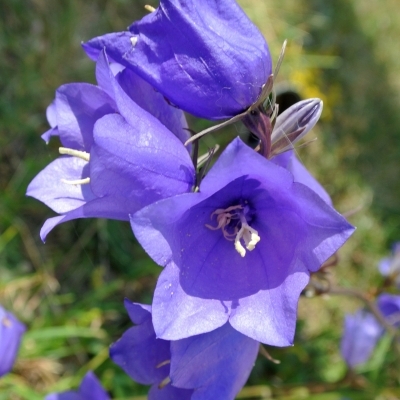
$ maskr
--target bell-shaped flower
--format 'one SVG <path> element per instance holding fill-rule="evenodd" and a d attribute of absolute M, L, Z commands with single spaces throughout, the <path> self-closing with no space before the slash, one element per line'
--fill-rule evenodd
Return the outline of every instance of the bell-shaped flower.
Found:
<path fill-rule="evenodd" d="M 400 242 L 395 242 L 392 247 L 392 254 L 388 257 L 383 258 L 379 263 L 379 270 L 382 275 L 392 280 L 396 285 L 396 286 L 400 287 Z"/>
<path fill-rule="evenodd" d="M 43 136 L 46 140 L 55 135 L 59 136 L 63 147 L 59 151 L 64 155 L 54 161 L 38 174 L 28 187 L 27 194 L 43 202 L 60 215 L 46 221 L 40 234 L 43 240 L 51 229 L 57 224 L 78 218 L 95 217 L 128 220 L 128 215 L 156 200 L 190 190 L 194 180 L 194 170 L 188 151 L 182 144 L 188 137 L 184 115 L 181 111 L 169 105 L 159 93 L 131 71 L 124 69 L 114 76 L 104 51 L 98 59 L 96 70 L 98 86 L 82 83 L 67 84 L 57 90 L 55 100 L 48 110 L 48 118 L 53 128 Z"/>
<path fill-rule="evenodd" d="M 26 329 L 24 324 L 23 324 L 11 313 L 7 311 L 2 307 L 0 305 L 0 377 L 8 373 L 12 368 L 16 359 L 22 336 Z"/>
<path fill-rule="evenodd" d="M 381 325 L 371 313 L 363 310 L 359 310 L 354 314 L 349 314 L 345 316 L 344 325 L 344 329 L 340 348 L 342 357 L 350 368 L 353 368 L 368 361 L 374 349 L 384 330 Z"/>
<path fill-rule="evenodd" d="M 110 396 L 106 392 L 101 385 L 101 384 L 93 372 L 89 371 L 84 377 L 78 390 L 76 391 L 68 391 L 60 393 L 53 393 L 46 396 L 44 400 L 110 400 Z"/>
<path fill-rule="evenodd" d="M 111 58 L 121 64 L 132 69 L 178 107 L 196 116 L 209 119 L 221 119 L 233 117 L 249 108 L 259 98 L 263 86 L 267 81 L 272 71 L 271 58 L 267 44 L 260 31 L 248 18 L 234 0 L 161 0 L 159 7 L 139 21 L 133 23 L 127 31 L 108 34 L 93 39 L 82 45 L 89 56 L 96 60 L 100 51 L 105 47 Z"/>
<path fill-rule="evenodd" d="M 293 176 L 285 169 L 266 159 L 237 139 L 229 145 L 203 180 L 197 192 L 179 195 L 159 201 L 140 210 L 131 217 L 131 224 L 136 237 L 151 257 L 160 265 L 166 267 L 161 274 L 155 291 L 152 308 L 154 326 L 157 337 L 169 340 L 176 340 L 214 330 L 229 322 L 233 328 L 257 341 L 272 345 L 283 346 L 292 344 L 295 328 L 299 295 L 309 280 L 309 274 L 319 269 L 322 263 L 338 250 L 355 229 L 339 214 L 313 191 L 303 184 L 293 181 Z"/>
<path fill-rule="evenodd" d="M 353 368 L 368 361 L 374 350 L 378 341 L 384 333 L 386 327 L 379 322 L 374 315 L 364 310 L 360 310 L 353 315 L 345 315 L 344 330 L 341 343 L 341 352 L 342 356 L 350 368 Z M 400 327 L 400 296 L 386 293 L 379 295 L 376 301 L 377 310 L 380 312 L 387 324 L 397 328 Z"/>
<path fill-rule="evenodd" d="M 165 400 L 170 399 L 189 400 L 207 400 L 211 399 L 228 400 L 233 400 L 246 381 L 254 364 L 258 351 L 259 343 L 239 333 L 227 324 L 211 332 L 176 341 L 169 341 L 157 338 L 152 324 L 151 307 L 133 303 L 126 300 L 125 306 L 131 319 L 136 325 L 125 332 L 121 339 L 112 345 L 110 349 L 110 355 L 113 361 L 122 368 L 136 382 L 147 385 L 152 385 L 148 395 L 149 400 Z"/>
<path fill-rule="evenodd" d="M 378 297 L 377 302 L 377 306 L 380 311 L 390 325 L 392 325 L 396 327 L 400 327 L 400 295 L 396 295 L 384 293 Z"/>

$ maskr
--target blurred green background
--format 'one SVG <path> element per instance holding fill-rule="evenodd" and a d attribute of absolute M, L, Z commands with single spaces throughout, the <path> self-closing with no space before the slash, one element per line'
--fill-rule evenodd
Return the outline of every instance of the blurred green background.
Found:
<path fill-rule="evenodd" d="M 27 185 L 38 172 L 57 156 L 57 139 L 46 146 L 39 136 L 48 129 L 44 111 L 62 83 L 85 81 L 94 83 L 94 65 L 81 50 L 80 42 L 103 33 L 122 30 L 146 13 L 143 7 L 150 0 L 70 0 L 56 1 L 34 0 L 2 0 L 0 17 L 0 304 L 13 311 L 29 328 L 22 345 L 19 358 L 12 373 L 0 379 L 0 400 L 41 399 L 48 393 L 76 387 L 85 373 L 92 368 L 115 399 L 146 399 L 147 388 L 135 384 L 108 360 L 108 347 L 130 324 L 122 305 L 123 298 L 150 303 L 152 291 L 160 269 L 152 263 L 137 244 L 127 223 L 101 220 L 80 220 L 59 226 L 50 235 L 45 245 L 40 242 L 38 232 L 44 220 L 54 214 L 36 200 L 24 196 Z M 298 150 L 299 157 L 327 189 L 340 213 L 359 210 L 348 219 L 359 229 L 340 252 L 339 264 L 332 270 L 337 285 L 358 288 L 373 296 L 382 281 L 376 269 L 377 260 L 388 253 L 391 243 L 400 239 L 400 59 L 398 55 L 400 31 L 400 14 L 396 0 L 241 0 L 240 4 L 264 33 L 276 62 L 283 40 L 288 38 L 288 47 L 279 78 L 279 86 L 293 88 L 303 97 L 319 97 L 324 100 L 325 108 L 321 121 L 308 138 L 318 137 L 318 141 Z M 357 300 L 340 297 L 301 298 L 296 343 L 293 348 L 268 349 L 282 364 L 276 365 L 260 357 L 245 389 L 238 398 L 267 399 L 400 399 L 399 360 L 391 349 L 389 340 L 383 340 L 371 360 L 359 370 L 360 375 L 350 382 L 346 377 L 346 367 L 340 356 L 339 347 L 343 315 L 362 306 Z M 235 125 L 223 136 L 232 138 L 244 129 Z M 191 119 L 191 125 L 196 131 L 208 123 Z M 205 140 L 208 146 L 219 140 L 217 134 Z"/>

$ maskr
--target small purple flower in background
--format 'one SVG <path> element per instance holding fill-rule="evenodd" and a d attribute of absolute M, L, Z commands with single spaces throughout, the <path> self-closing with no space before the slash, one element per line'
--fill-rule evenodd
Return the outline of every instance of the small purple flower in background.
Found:
<path fill-rule="evenodd" d="M 0 377 L 8 373 L 12 368 L 16 359 L 22 336 L 26 329 L 24 324 L 23 324 L 11 313 L 7 311 L 2 307 L 0 305 Z"/>
<path fill-rule="evenodd" d="M 152 305 L 153 322 L 157 337 L 169 340 L 177 340 L 217 329 L 229 321 L 233 328 L 257 341 L 272 345 L 285 346 L 292 344 L 297 316 L 297 305 L 300 293 L 308 282 L 310 272 L 317 271 L 323 262 L 338 250 L 354 231 L 353 227 L 339 214 L 313 191 L 301 183 L 293 182 L 293 176 L 286 170 L 261 156 L 236 138 L 223 153 L 201 183 L 198 192 L 180 195 L 159 201 L 139 211 L 131 217 L 132 228 L 138 240 L 151 257 L 160 265 L 166 267 L 159 278 L 155 292 Z"/>
<path fill-rule="evenodd" d="M 35 177 L 28 188 L 27 194 L 40 200 L 61 215 L 47 220 L 41 231 L 42 240 L 58 224 L 72 219 L 94 217 L 128 220 L 128 215 L 144 206 L 162 198 L 191 190 L 194 182 L 194 168 L 188 152 L 182 143 L 188 136 L 183 113 L 167 104 L 162 96 L 132 72 L 125 69 L 114 76 L 103 51 L 97 63 L 96 74 L 99 86 L 82 83 L 64 85 L 57 91 L 55 100 L 48 110 L 48 118 L 53 128 L 43 136 L 46 140 L 55 135 L 59 136 L 63 146 L 59 152 L 65 155 L 54 161 Z"/>
<path fill-rule="evenodd" d="M 368 361 L 376 345 L 384 330 L 374 316 L 370 313 L 364 310 L 360 310 L 352 315 L 349 314 L 345 316 L 344 325 L 344 330 L 341 343 L 341 353 L 343 358 L 349 367 L 353 368 Z"/>
<path fill-rule="evenodd" d="M 384 293 L 379 296 L 377 300 L 377 305 L 380 311 L 383 315 L 389 324 L 398 327 L 400 326 L 400 295 L 395 295 Z"/>
<path fill-rule="evenodd" d="M 233 400 L 246 381 L 254 364 L 258 351 L 259 343 L 241 334 L 233 329 L 227 324 L 212 332 L 172 342 L 156 338 L 151 318 L 151 307 L 133 303 L 126 299 L 125 306 L 132 321 L 137 324 L 124 333 L 121 339 L 112 345 L 110 349 L 110 355 L 113 361 L 122 368 L 136 382 L 152 386 L 149 392 L 149 400 L 177 399 L 182 400 L 207 400 L 211 399 L 228 400 Z"/>
<path fill-rule="evenodd" d="M 176 106 L 196 116 L 208 119 L 221 119 L 233 117 L 248 109 L 259 98 L 263 86 L 271 75 L 272 69 L 271 58 L 267 44 L 260 31 L 248 18 L 234 0 L 161 0 L 159 7 L 141 20 L 132 24 L 128 31 L 108 34 L 93 39 L 83 45 L 88 55 L 96 60 L 100 51 L 105 47 L 113 60 L 133 70 L 153 86 Z"/>
<path fill-rule="evenodd" d="M 400 286 L 400 242 L 395 242 L 392 247 L 392 253 L 390 257 L 387 257 L 381 260 L 379 264 L 379 271 L 383 276 L 391 278 L 399 288 Z"/>
<path fill-rule="evenodd" d="M 89 371 L 85 376 L 82 381 L 78 391 L 68 391 L 66 392 L 49 394 L 49 395 L 45 397 L 45 400 L 110 400 L 109 396 L 103 388 L 93 372 Z"/>
<path fill-rule="evenodd" d="M 384 333 L 385 329 L 377 320 L 374 315 L 364 310 L 360 310 L 353 315 L 345 315 L 344 330 L 341 345 L 341 353 L 348 366 L 353 368 L 368 361 L 378 341 Z M 400 327 L 400 296 L 383 293 L 378 296 L 376 303 L 378 309 L 389 325 Z"/>

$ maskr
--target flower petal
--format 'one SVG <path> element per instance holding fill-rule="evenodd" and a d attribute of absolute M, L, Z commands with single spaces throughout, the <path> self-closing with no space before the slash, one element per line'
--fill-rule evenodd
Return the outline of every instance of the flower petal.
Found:
<path fill-rule="evenodd" d="M 178 138 L 183 144 L 188 140 L 190 136 L 186 119 L 183 112 L 179 109 L 168 104 L 163 95 L 158 92 L 150 85 L 136 74 L 127 68 L 117 75 L 118 83 L 133 101 L 156 118 Z"/>
<path fill-rule="evenodd" d="M 93 127 L 96 121 L 104 115 L 115 112 L 115 107 L 114 102 L 103 90 L 96 86 L 85 83 L 72 83 L 61 86 L 56 92 L 56 96 L 55 103 L 57 111 L 57 123 L 60 139 L 64 147 L 82 150 L 89 151 L 93 141 Z"/>
<path fill-rule="evenodd" d="M 60 157 L 51 163 L 35 177 L 29 185 L 27 191 L 27 195 L 38 199 L 56 212 L 61 214 L 66 213 L 94 199 L 95 197 L 91 190 L 90 185 L 74 185 L 61 182 L 63 179 L 70 180 L 78 180 L 89 176 L 88 164 L 84 160 L 74 157 Z"/>
<path fill-rule="evenodd" d="M 344 322 L 344 331 L 341 343 L 341 352 L 342 356 L 348 365 L 352 368 L 367 361 L 371 355 L 377 343 L 383 332 L 383 329 L 376 319 L 371 313 L 360 310 L 353 315 L 346 315 Z"/>
<path fill-rule="evenodd" d="M 80 387 L 78 391 L 68 391 L 60 393 L 54 393 L 49 395 L 45 397 L 45 400 L 110 400 L 110 398 L 101 385 L 99 381 L 92 371 L 89 371 L 85 376 L 82 381 Z"/>
<path fill-rule="evenodd" d="M 238 332 L 227 323 L 225 325 L 209 333 L 171 342 L 171 369 L 170 374 L 172 385 L 182 388 L 195 389 L 191 400 L 228 399 L 233 399 L 245 384 L 252 369 L 259 349 L 259 343 Z"/>
<path fill-rule="evenodd" d="M 302 260 L 307 267 L 309 271 L 315 271 L 319 269 L 322 264 L 340 248 L 355 231 L 355 227 L 348 223 L 345 218 L 324 201 L 313 191 L 306 186 L 300 183 L 293 183 L 293 193 L 296 198 L 299 209 L 301 209 L 301 217 L 308 226 L 308 233 L 303 250 Z"/>
<path fill-rule="evenodd" d="M 320 184 L 310 173 L 298 159 L 293 151 L 287 151 L 272 158 L 272 162 L 285 168 L 292 173 L 295 182 L 301 183 L 305 185 L 315 192 L 328 204 L 332 206 L 332 201 L 329 195 L 325 190 Z"/>
<path fill-rule="evenodd" d="M 389 323 L 396 326 L 400 326 L 400 295 L 394 295 L 386 293 L 382 293 L 377 300 L 377 305 L 379 309 Z"/>
<path fill-rule="evenodd" d="M 148 395 L 148 400 L 177 400 L 175 399 L 184 400 L 193 400 L 193 390 L 187 389 L 183 389 L 174 387 L 170 384 L 161 388 L 158 387 L 158 385 L 153 385 L 150 389 Z"/>
<path fill-rule="evenodd" d="M 110 400 L 110 398 L 101 385 L 99 381 L 92 371 L 89 371 L 85 376 L 82 381 L 79 390 L 79 392 L 84 400 Z"/>
<path fill-rule="evenodd" d="M 122 116 L 115 114 L 107 115 L 97 122 L 94 129 L 95 144 L 92 149 L 90 162 L 92 191 L 99 197 L 106 196 L 121 196 L 132 199 L 135 203 L 142 207 L 162 198 L 189 191 L 193 185 L 194 179 L 194 168 L 188 152 L 177 138 L 160 123 L 143 110 L 135 116 L 137 125 L 130 125 Z"/>
<path fill-rule="evenodd" d="M 227 322 L 229 315 L 229 311 L 228 306 L 221 301 L 217 300 L 206 300 L 188 295 L 183 290 L 179 282 L 179 270 L 172 262 L 162 272 L 158 280 L 154 295 L 152 308 L 153 322 L 154 327 L 157 337 L 169 340 L 176 340 L 211 331 L 223 325 Z"/>
<path fill-rule="evenodd" d="M 0 306 L 0 361 L 0 377 L 9 372 L 12 368 L 18 353 L 22 336 L 26 329 L 24 325 L 11 313 L 7 311 Z"/>
<path fill-rule="evenodd" d="M 53 228 L 59 224 L 79 218 L 104 218 L 120 220 L 128 220 L 130 213 L 141 207 L 136 204 L 134 199 L 123 198 L 114 196 L 115 197 L 109 197 L 97 198 L 63 215 L 57 216 L 46 220 L 40 232 L 40 236 L 43 242 L 45 242 L 47 235 Z"/>
<path fill-rule="evenodd" d="M 134 380 L 139 383 L 147 385 L 161 382 L 169 373 L 169 364 L 159 368 L 157 366 L 166 361 L 170 360 L 170 342 L 161 339 L 157 339 L 153 327 L 150 312 L 146 312 L 146 319 L 142 316 L 140 324 L 129 329 L 125 332 L 121 338 L 110 347 L 110 356 L 114 363 L 118 365 Z M 129 313 L 134 313 L 132 308 Z M 142 309 L 139 313 L 144 313 Z M 138 306 L 134 308 L 137 310 Z"/>
<path fill-rule="evenodd" d="M 309 280 L 309 275 L 305 266 L 298 262 L 297 269 L 291 272 L 281 285 L 268 290 L 263 290 L 251 296 L 239 300 L 229 320 L 233 328 L 245 335 L 253 339 L 269 345 L 278 346 L 292 346 L 296 325 L 298 300 L 301 292 L 307 284 Z"/>
<path fill-rule="evenodd" d="M 84 48 L 90 56 L 95 57 L 96 52 L 106 47 L 108 53 L 116 61 L 131 68 L 179 107 L 197 116 L 212 119 L 229 118 L 246 109 L 256 101 L 272 70 L 271 60 L 267 44 L 259 31 L 234 1 L 228 0 L 204 0 L 200 2 L 193 0 L 161 0 L 159 8 L 131 26 L 130 33 L 125 32 L 105 35 L 91 40 L 85 44 Z"/>

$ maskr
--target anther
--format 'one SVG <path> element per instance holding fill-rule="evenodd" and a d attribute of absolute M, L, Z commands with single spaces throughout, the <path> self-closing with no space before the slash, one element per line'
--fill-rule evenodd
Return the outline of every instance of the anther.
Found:
<path fill-rule="evenodd" d="M 225 239 L 234 241 L 234 245 L 237 252 L 243 257 L 246 255 L 246 250 L 251 251 L 255 249 L 256 244 L 260 241 L 260 237 L 257 231 L 250 226 L 247 221 L 243 210 L 243 206 L 239 204 L 240 205 L 231 206 L 225 209 L 218 209 L 213 212 L 210 217 L 212 220 L 215 215 L 217 224 L 218 225 L 214 226 L 207 224 L 205 225 L 208 229 L 215 230 L 221 229 Z M 244 246 L 242 243 L 243 240 Z"/>
<path fill-rule="evenodd" d="M 89 184 L 90 182 L 90 177 L 88 177 L 86 178 L 74 180 L 71 180 L 61 179 L 61 182 L 66 184 L 73 185 L 80 185 Z"/>
<path fill-rule="evenodd" d="M 158 386 L 159 389 L 162 389 L 163 388 L 171 382 L 170 378 L 168 377 L 166 377 L 163 381 L 162 380 Z"/>
<path fill-rule="evenodd" d="M 244 216 L 240 215 L 241 227 L 239 231 L 238 231 L 236 235 L 234 245 L 235 243 L 235 248 L 242 257 L 244 257 L 246 253 L 246 250 L 252 251 L 260 240 L 260 238 L 257 231 L 249 226 Z M 245 242 L 246 249 L 244 248 L 240 241 L 241 239 Z"/>
<path fill-rule="evenodd" d="M 133 48 L 134 47 L 135 47 L 138 41 L 138 38 L 135 36 L 131 37 L 130 40 Z"/>
<path fill-rule="evenodd" d="M 73 149 L 63 147 L 59 147 L 59 153 L 63 155 L 68 155 L 79 158 L 83 159 L 83 160 L 88 162 L 90 159 L 90 154 L 84 151 L 81 151 Z"/>
<path fill-rule="evenodd" d="M 2 320 L 2 324 L 6 327 L 8 328 L 11 327 L 12 323 L 10 319 L 6 317 L 5 316 Z"/>
<path fill-rule="evenodd" d="M 153 7 L 149 5 L 145 5 L 144 8 L 149 12 L 154 12 L 156 9 Z"/>

